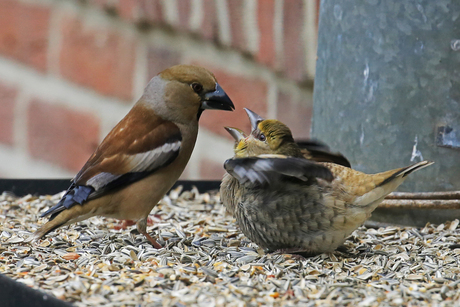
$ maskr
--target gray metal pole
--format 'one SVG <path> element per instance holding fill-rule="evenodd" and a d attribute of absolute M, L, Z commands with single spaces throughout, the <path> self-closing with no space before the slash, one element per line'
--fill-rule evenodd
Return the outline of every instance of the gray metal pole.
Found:
<path fill-rule="evenodd" d="M 312 135 L 330 144 L 333 149 L 340 151 L 348 157 L 354 168 L 371 173 L 404 166 L 423 159 L 436 161 L 435 165 L 414 174 L 399 190 L 404 191 L 429 191 L 460 190 L 460 1 L 456 0 L 322 0 L 320 10 L 318 53 L 314 93 L 314 106 Z"/>

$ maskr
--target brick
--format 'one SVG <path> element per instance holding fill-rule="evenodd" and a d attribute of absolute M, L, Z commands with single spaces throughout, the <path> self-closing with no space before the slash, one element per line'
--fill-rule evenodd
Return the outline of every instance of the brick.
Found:
<path fill-rule="evenodd" d="M 48 35 L 50 12 L 49 8 L 33 4 L 29 2 L 26 3 L 17 1 L 3 0 L 0 3 L 0 53 L 31 66 L 41 71 L 45 71 L 47 66 Z"/>
<path fill-rule="evenodd" d="M 312 113 L 312 103 L 311 98 L 307 98 L 301 97 L 296 99 L 288 93 L 280 91 L 278 95 L 277 110 L 277 119 L 284 123 L 288 125 L 291 130 L 293 134 L 294 138 L 298 139 L 303 138 L 308 138 L 310 134 Z"/>
<path fill-rule="evenodd" d="M 140 13 L 140 1 L 138 0 L 119 0 L 117 5 L 116 6 L 119 16 L 124 19 L 130 21 L 136 21 L 137 18 Z M 110 5 L 108 1 L 105 6 Z"/>
<path fill-rule="evenodd" d="M 61 29 L 62 45 L 60 52 L 60 71 L 62 76 L 77 83 L 94 89 L 100 93 L 105 95 L 114 96 L 130 101 L 132 97 L 132 82 L 136 49 L 134 40 L 112 30 L 94 25 L 83 24 L 81 20 L 74 16 L 69 16 L 62 19 Z"/>
<path fill-rule="evenodd" d="M 302 1 L 294 0 L 285 0 L 284 5 L 283 18 L 284 22 L 283 27 L 283 39 L 284 49 L 283 54 L 285 73 L 289 78 L 298 81 L 302 81 L 305 73 L 304 67 L 305 59 L 305 51 L 303 45 L 302 31 L 304 26 L 303 3 Z"/>
<path fill-rule="evenodd" d="M 151 78 L 170 66 L 176 65 L 181 63 L 181 55 L 177 52 L 166 48 L 156 47 L 150 47 L 147 54 L 148 60 L 148 74 L 149 78 Z"/>
<path fill-rule="evenodd" d="M 244 0 L 232 0 L 227 2 L 229 15 L 231 34 L 232 42 L 232 46 L 240 50 L 246 50 L 246 42 L 244 24 L 244 19 L 243 10 Z"/>
<path fill-rule="evenodd" d="M 191 1 L 189 0 L 177 0 L 177 5 L 179 20 L 179 27 L 183 30 L 189 30 L 189 24 L 191 12 Z M 203 17 L 206 18 L 206 16 Z"/>
<path fill-rule="evenodd" d="M 163 21 L 163 10 L 161 0 L 119 0 L 119 1 L 114 8 L 115 8 L 120 17 L 128 21 L 136 23 L 158 24 Z M 106 6 L 110 5 L 109 1 Z"/>
<path fill-rule="evenodd" d="M 13 131 L 14 119 L 14 111 L 16 98 L 18 93 L 17 89 L 6 85 L 0 84 L 0 142 L 9 145 L 13 145 L 14 139 Z"/>
<path fill-rule="evenodd" d="M 35 99 L 30 102 L 28 113 L 28 145 L 30 154 L 34 157 L 40 159 L 53 163 L 73 171 L 78 171 L 84 164 L 96 148 L 99 142 L 99 132 L 100 128 L 98 119 L 90 113 L 75 111 L 59 106 L 57 106 Z"/>
<path fill-rule="evenodd" d="M 218 36 L 217 10 L 216 9 L 214 0 L 203 0 L 203 10 L 202 31 L 202 35 L 205 39 L 216 41 Z"/>
<path fill-rule="evenodd" d="M 164 15 L 163 8 L 161 2 L 161 0 L 140 0 L 140 7 L 144 17 L 146 21 L 150 22 L 154 24 L 159 24 L 163 22 L 164 20 Z"/>
<path fill-rule="evenodd" d="M 274 30 L 273 23 L 275 12 L 275 0 L 258 0 L 258 9 L 257 13 L 258 21 L 258 25 L 260 36 L 259 47 L 259 51 L 256 57 L 258 61 L 270 67 L 274 68 L 276 63 L 276 52 L 274 38 Z"/>
<path fill-rule="evenodd" d="M 223 161 L 220 163 L 207 159 L 203 158 L 200 162 L 200 180 L 222 180 L 225 171 L 223 167 Z"/>
<path fill-rule="evenodd" d="M 200 63 L 199 65 L 207 68 L 214 73 L 219 83 L 232 100 L 235 106 L 236 110 L 232 112 L 225 111 L 209 110 L 203 112 L 200 120 L 200 124 L 215 133 L 232 139 L 232 137 L 225 131 L 224 126 L 236 127 L 242 129 L 246 132 L 250 132 L 250 124 L 243 107 L 248 108 L 262 116 L 266 116 L 267 110 L 267 85 L 265 81 L 257 78 L 252 78 L 230 73 L 220 69 L 213 68 L 208 65 Z"/>

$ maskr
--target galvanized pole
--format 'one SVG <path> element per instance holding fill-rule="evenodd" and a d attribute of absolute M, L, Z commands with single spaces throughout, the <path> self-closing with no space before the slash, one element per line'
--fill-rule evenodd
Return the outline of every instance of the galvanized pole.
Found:
<path fill-rule="evenodd" d="M 451 0 L 356 0 L 352 1 L 336 0 L 322 0 L 320 10 L 318 53 L 314 94 L 314 109 L 312 135 L 330 144 L 333 149 L 340 151 L 348 157 L 354 168 L 371 173 L 404 166 L 423 159 L 436 161 L 435 165 L 414 174 L 399 190 L 404 191 L 433 191 L 460 190 L 460 1 Z"/>

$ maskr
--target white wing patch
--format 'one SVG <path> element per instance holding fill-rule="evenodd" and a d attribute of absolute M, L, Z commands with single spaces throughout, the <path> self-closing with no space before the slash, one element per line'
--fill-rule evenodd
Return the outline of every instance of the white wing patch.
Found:
<path fill-rule="evenodd" d="M 151 171 L 164 165 L 171 157 L 175 153 L 180 150 L 181 141 L 177 141 L 173 143 L 167 143 L 150 151 L 145 152 L 133 155 L 126 155 L 125 160 L 129 168 L 128 173 L 145 172 Z M 86 185 L 92 186 L 96 191 L 104 187 L 111 182 L 122 176 L 117 174 L 117 175 L 106 172 L 101 172 L 88 180 Z"/>
<path fill-rule="evenodd" d="M 115 180 L 121 176 L 122 175 L 114 175 L 110 173 L 104 172 L 103 172 L 94 176 L 87 181 L 86 185 L 92 186 L 96 191 L 105 186 L 110 182 L 111 182 Z"/>
<path fill-rule="evenodd" d="M 167 162 L 170 158 L 172 153 L 176 152 L 180 149 L 181 141 L 178 141 L 173 143 L 167 143 L 150 151 L 129 156 L 127 159 L 128 164 L 131 168 L 131 172 L 137 172 L 150 171 L 158 167 Z"/>

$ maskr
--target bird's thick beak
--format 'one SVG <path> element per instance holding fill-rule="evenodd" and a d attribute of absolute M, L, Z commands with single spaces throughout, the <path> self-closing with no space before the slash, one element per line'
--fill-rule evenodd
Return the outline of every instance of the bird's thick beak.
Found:
<path fill-rule="evenodd" d="M 215 109 L 233 111 L 235 108 L 233 103 L 225 92 L 217 82 L 216 85 L 215 91 L 211 92 L 205 94 L 202 102 L 201 109 Z"/>
<path fill-rule="evenodd" d="M 264 120 L 266 120 L 254 112 L 246 108 L 244 108 L 249 118 L 251 125 L 252 132 L 258 128 L 258 123 Z"/>
<path fill-rule="evenodd" d="M 246 136 L 242 130 L 236 128 L 230 127 L 224 127 L 235 140 L 236 141 L 238 142 L 246 137 Z"/>

